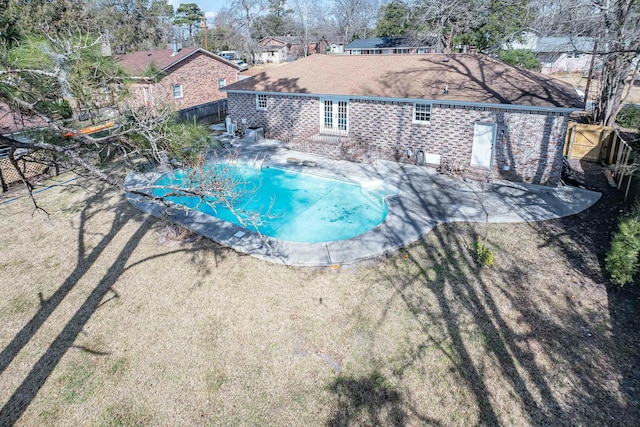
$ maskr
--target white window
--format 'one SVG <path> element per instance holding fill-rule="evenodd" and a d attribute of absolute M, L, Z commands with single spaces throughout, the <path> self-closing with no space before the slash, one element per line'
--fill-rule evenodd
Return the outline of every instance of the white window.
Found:
<path fill-rule="evenodd" d="M 267 108 L 267 95 L 260 94 L 256 94 L 256 109 L 259 110 L 266 110 Z"/>
<path fill-rule="evenodd" d="M 430 121 L 431 117 L 431 104 L 414 103 L 414 107 L 413 122 L 416 123 L 422 123 Z"/>
<path fill-rule="evenodd" d="M 417 51 L 418 54 L 424 54 L 428 53 L 426 48 L 418 48 Z"/>
<path fill-rule="evenodd" d="M 351 54 L 354 55 L 358 55 L 362 54 L 362 51 L 358 49 L 354 49 L 356 50 L 351 50 Z"/>
<path fill-rule="evenodd" d="M 175 99 L 182 98 L 183 98 L 182 84 L 177 84 L 175 85 L 173 85 L 173 95 Z"/>
<path fill-rule="evenodd" d="M 225 87 L 226 85 L 226 80 L 224 79 L 219 79 L 218 82 L 218 87 L 221 88 Z"/>

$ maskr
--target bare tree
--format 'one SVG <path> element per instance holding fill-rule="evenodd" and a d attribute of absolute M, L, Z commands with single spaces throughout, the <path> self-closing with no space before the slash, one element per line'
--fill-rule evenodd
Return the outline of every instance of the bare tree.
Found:
<path fill-rule="evenodd" d="M 354 37 L 365 38 L 370 34 L 375 25 L 380 5 L 379 0 L 333 0 L 332 11 L 334 28 L 337 32 L 341 43 L 348 44 Z"/>
<path fill-rule="evenodd" d="M 252 54 L 256 52 L 257 48 L 257 43 L 251 38 L 251 32 L 258 18 L 265 13 L 266 5 L 264 0 L 234 0 L 228 8 L 222 8 L 216 20 L 216 28 L 225 28 L 229 30 L 227 33 L 234 36 L 235 42 L 241 45 L 243 50 Z"/>
<path fill-rule="evenodd" d="M 467 33 L 488 19 L 490 8 L 490 0 L 451 0 L 447 1 L 433 0 L 418 0 L 410 5 L 415 25 L 415 36 L 419 38 L 426 38 L 428 34 L 435 39 L 437 45 L 444 46 L 447 51 L 451 50 L 454 38 L 459 35 Z"/>
<path fill-rule="evenodd" d="M 583 36 L 594 36 L 594 51 L 585 53 L 597 55 L 603 64 L 600 76 L 600 86 L 594 114 L 595 121 L 612 127 L 621 108 L 625 92 L 632 83 L 634 60 L 640 57 L 640 2 L 636 0 L 563 0 L 559 1 L 543 0 L 535 0 L 535 5 L 540 9 L 540 15 L 534 26 L 544 34 Z"/>
<path fill-rule="evenodd" d="M 293 16 L 297 34 L 300 40 L 303 50 L 301 55 L 305 57 L 309 55 L 310 35 L 317 22 L 317 18 L 320 13 L 320 4 L 315 0 L 293 0 Z"/>

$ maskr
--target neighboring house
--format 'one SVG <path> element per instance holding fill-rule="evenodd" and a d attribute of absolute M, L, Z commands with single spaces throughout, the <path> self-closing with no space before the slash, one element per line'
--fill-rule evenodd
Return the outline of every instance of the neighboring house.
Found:
<path fill-rule="evenodd" d="M 259 63 L 279 63 L 290 62 L 305 56 L 305 49 L 302 38 L 297 36 L 269 36 L 258 41 L 258 52 L 254 53 L 254 62 Z M 319 53 L 326 53 L 328 45 L 327 40 L 321 39 L 309 43 L 307 49 L 307 55 Z"/>
<path fill-rule="evenodd" d="M 345 54 L 354 55 L 385 54 L 416 54 L 435 53 L 439 51 L 436 46 L 435 42 L 420 43 L 408 37 L 377 37 L 365 39 L 357 39 L 348 44 L 344 49 Z"/>
<path fill-rule="evenodd" d="M 344 48 L 345 48 L 344 44 L 333 43 L 329 45 L 329 49 L 328 49 L 330 53 L 341 54 L 345 53 L 344 52 Z"/>
<path fill-rule="evenodd" d="M 541 72 L 544 74 L 568 72 L 569 73 L 588 73 L 591 61 L 592 54 L 594 47 L 594 37 L 573 36 L 551 37 L 542 37 L 535 33 L 531 32 L 523 33 L 522 41 L 509 43 L 505 45 L 505 49 L 526 49 L 532 51 L 541 63 Z"/>
<path fill-rule="evenodd" d="M 265 136 L 289 142 L 292 148 L 336 158 L 361 160 L 384 159 L 434 165 L 482 178 L 500 177 L 511 180 L 556 185 L 560 178 L 569 113 L 581 109 L 580 99 L 570 85 L 541 75 L 514 67 L 484 56 L 431 54 L 427 55 L 377 56 L 315 55 L 263 73 L 227 87 L 229 117 L 239 123 L 245 121 L 264 128 Z"/>
<path fill-rule="evenodd" d="M 127 100 L 134 107 L 146 106 L 153 107 L 169 103 L 179 110 L 215 101 L 226 97 L 226 93 L 220 90 L 225 86 L 238 81 L 239 65 L 201 48 L 185 48 L 179 49 L 175 46 L 174 49 L 143 51 L 117 57 L 118 62 L 136 81 L 131 85 L 130 94 Z"/>

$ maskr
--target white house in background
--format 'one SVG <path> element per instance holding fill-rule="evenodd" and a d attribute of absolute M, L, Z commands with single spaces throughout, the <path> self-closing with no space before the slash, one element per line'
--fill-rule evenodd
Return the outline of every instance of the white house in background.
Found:
<path fill-rule="evenodd" d="M 522 35 L 522 41 L 518 42 L 511 42 L 504 45 L 504 49 L 524 49 L 531 50 L 541 62 L 541 72 L 544 74 L 567 72 L 565 73 L 588 73 L 594 46 L 594 37 L 576 36 L 542 37 L 538 34 L 533 32 L 527 32 Z M 595 65 L 599 66 L 597 57 Z"/>
<path fill-rule="evenodd" d="M 339 54 L 343 54 L 344 52 L 344 44 L 339 44 L 333 43 L 329 45 L 329 51 L 330 53 Z"/>

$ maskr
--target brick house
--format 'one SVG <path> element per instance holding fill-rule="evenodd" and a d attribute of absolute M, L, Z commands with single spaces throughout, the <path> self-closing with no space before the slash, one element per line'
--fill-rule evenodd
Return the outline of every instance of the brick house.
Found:
<path fill-rule="evenodd" d="M 239 66 L 232 62 L 212 53 L 200 48 L 184 48 L 178 49 L 176 45 L 173 49 L 142 51 L 118 57 L 117 62 L 135 79 L 126 102 L 135 107 L 145 106 L 152 107 L 167 103 L 172 105 L 178 110 L 187 108 L 226 98 L 226 93 L 220 90 L 225 86 L 238 81 Z"/>
<path fill-rule="evenodd" d="M 248 123 L 263 127 L 266 137 L 284 140 L 293 148 L 335 158 L 365 161 L 375 158 L 446 167 L 479 178 L 494 177 L 557 186 L 561 173 L 563 151 L 569 113 L 581 109 L 580 99 L 570 85 L 541 75 L 516 68 L 485 56 L 458 54 L 431 54 L 427 55 L 372 55 L 348 56 L 316 55 L 265 72 L 227 87 L 229 116 L 240 123 L 245 118 Z"/>

